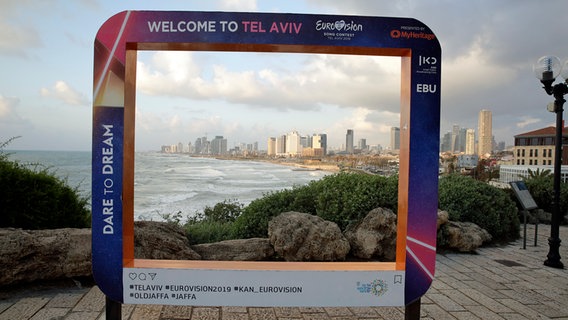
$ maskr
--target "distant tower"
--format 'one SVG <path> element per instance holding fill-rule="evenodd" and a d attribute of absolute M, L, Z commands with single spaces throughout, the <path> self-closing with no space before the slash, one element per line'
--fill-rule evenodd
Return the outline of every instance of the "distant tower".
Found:
<path fill-rule="evenodd" d="M 458 152 L 459 150 L 459 132 L 460 128 L 459 125 L 453 125 L 452 129 L 451 138 L 451 147 L 450 151 L 454 152 Z"/>
<path fill-rule="evenodd" d="M 276 154 L 276 138 L 274 137 L 269 137 L 267 143 L 267 155 L 270 156 L 275 156 Z"/>
<path fill-rule="evenodd" d="M 301 154 L 302 150 L 301 139 L 300 134 L 296 131 L 292 131 L 286 135 L 286 153 L 290 156 L 296 156 Z"/>
<path fill-rule="evenodd" d="M 326 155 L 327 153 L 327 135 L 325 134 L 314 134 L 312 137 L 312 148 L 317 149 L 315 148 L 319 148 L 323 149 L 323 154 Z"/>
<path fill-rule="evenodd" d="M 478 127 L 478 156 L 484 159 L 486 154 L 491 154 L 492 150 L 492 143 L 493 139 L 492 132 L 492 115 L 491 111 L 483 109 L 479 112 Z"/>
<path fill-rule="evenodd" d="M 358 149 L 363 150 L 367 150 L 367 148 L 366 139 L 364 138 L 358 140 Z"/>
<path fill-rule="evenodd" d="M 354 151 L 354 134 L 352 129 L 348 129 L 346 135 L 346 147 L 345 151 L 348 153 L 353 153 Z"/>
<path fill-rule="evenodd" d="M 227 139 L 224 139 L 223 136 L 217 136 L 211 141 L 210 146 L 211 150 L 211 154 L 218 155 L 223 155 L 227 153 Z"/>
<path fill-rule="evenodd" d="M 466 147 L 467 135 L 467 128 L 460 128 L 458 138 L 458 143 L 459 147 L 457 151 L 461 152 L 465 152 Z"/>
<path fill-rule="evenodd" d="M 465 154 L 470 155 L 474 155 L 475 153 L 475 130 L 473 129 L 467 129 L 466 135 Z"/>
<path fill-rule="evenodd" d="M 287 150 L 286 149 L 286 135 L 282 135 L 276 138 L 276 155 L 281 156 L 285 155 Z"/>
<path fill-rule="evenodd" d="M 398 127 L 391 127 L 391 131 L 390 144 L 391 150 L 399 150 L 400 148 L 400 128 Z"/>

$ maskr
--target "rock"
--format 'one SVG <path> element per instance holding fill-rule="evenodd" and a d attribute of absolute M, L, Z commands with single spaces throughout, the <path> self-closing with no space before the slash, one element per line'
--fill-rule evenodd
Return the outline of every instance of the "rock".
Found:
<path fill-rule="evenodd" d="M 91 266 L 91 229 L 75 229 L 71 228 L 65 229 L 35 230 L 28 231 L 19 229 L 8 228 L 0 230 L 0 264 L 2 272 L 0 272 L 0 286 L 41 280 L 88 276 L 92 275 Z"/>
<path fill-rule="evenodd" d="M 270 244 L 269 240 L 265 238 L 252 238 L 250 239 L 246 239 L 228 240 L 212 243 L 193 245 L 192 249 L 200 255 L 202 260 L 217 260 L 240 261 L 254 261 L 269 260 L 274 254 L 274 250 Z"/>
<path fill-rule="evenodd" d="M 276 253 L 287 261 L 331 261 L 344 260 L 350 249 L 349 243 L 342 234 L 337 224 L 324 220 L 320 217 L 308 214 L 296 212 L 285 212 L 273 218 L 269 223 L 268 230 L 269 240 Z"/>
<path fill-rule="evenodd" d="M 200 260 L 201 256 L 191 249 L 184 230 L 179 226 L 175 224 L 167 222 L 149 221 L 134 221 L 134 256 L 138 259 L 154 259 L 177 260 Z"/>
<path fill-rule="evenodd" d="M 450 221 L 442 226 L 441 232 L 443 232 L 445 242 L 441 246 L 445 248 L 456 250 L 462 252 L 470 252 L 474 251 L 484 243 L 492 240 L 492 236 L 484 229 L 473 223 L 469 222 L 460 222 Z"/>
<path fill-rule="evenodd" d="M 351 254 L 355 257 L 363 259 L 370 259 L 374 258 L 385 261 L 395 261 L 396 257 L 396 253 L 397 215 L 388 209 L 377 208 L 372 210 L 361 220 L 354 225 L 348 228 L 345 235 L 351 246 Z"/>
<path fill-rule="evenodd" d="M 449 220 L 449 213 L 446 211 L 438 209 L 437 214 L 437 231 L 439 230 L 442 225 L 446 224 Z"/>

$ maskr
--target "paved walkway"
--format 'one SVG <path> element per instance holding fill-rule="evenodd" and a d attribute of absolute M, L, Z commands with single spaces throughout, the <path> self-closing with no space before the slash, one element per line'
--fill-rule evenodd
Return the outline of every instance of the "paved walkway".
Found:
<path fill-rule="evenodd" d="M 422 299 L 420 319 L 568 319 L 568 227 L 560 227 L 560 237 L 563 241 L 560 252 L 567 269 L 556 269 L 543 266 L 548 250 L 549 227 L 541 225 L 539 229 L 538 246 L 534 247 L 534 227 L 529 225 L 526 250 L 522 249 L 522 239 L 503 247 L 482 248 L 475 254 L 462 254 L 450 253 L 437 255 L 436 277 L 431 288 Z M 241 307 L 190 307 L 151 305 L 122 305 L 122 319 L 166 320 L 182 319 L 241 320 L 271 319 L 280 320 L 323 320 L 327 319 L 344 320 L 404 319 L 404 308 L 343 308 L 263 308 Z M 0 291 L 0 296 L 11 295 L 6 299 L 0 300 L 0 320 L 105 320 L 105 297 L 97 287 L 80 288 L 76 285 L 68 288 L 38 288 L 9 293 Z"/>

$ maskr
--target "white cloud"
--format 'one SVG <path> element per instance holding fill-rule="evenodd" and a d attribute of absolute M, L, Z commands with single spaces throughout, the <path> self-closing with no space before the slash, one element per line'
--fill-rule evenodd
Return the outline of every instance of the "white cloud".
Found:
<path fill-rule="evenodd" d="M 54 98 L 62 101 L 69 105 L 78 106 L 85 106 L 89 105 L 89 101 L 84 94 L 82 94 L 69 86 L 66 82 L 60 80 L 53 85 L 51 89 L 45 88 L 41 88 L 40 92 L 42 96 L 47 97 Z"/>
<path fill-rule="evenodd" d="M 0 123 L 13 123 L 23 121 L 16 111 L 16 108 L 19 103 L 19 99 L 15 98 L 11 98 L 0 95 Z"/>
<path fill-rule="evenodd" d="M 37 30 L 30 21 L 18 21 L 18 16 L 25 11 L 37 7 L 37 2 L 29 0 L 3 0 L 0 4 L 0 55 L 14 55 L 22 57 L 27 57 L 27 51 L 30 49 L 44 46 Z"/>
<path fill-rule="evenodd" d="M 17 25 L 12 25 L 2 21 L 0 21 L 0 54 L 18 55 L 19 56 L 26 57 L 26 50 L 39 47 L 43 44 L 37 32 L 33 28 Z"/>
<path fill-rule="evenodd" d="M 220 2 L 220 6 L 222 10 L 231 11 L 256 11 L 257 9 L 257 1 L 255 0 L 221 0 Z"/>
<path fill-rule="evenodd" d="M 515 79 L 516 73 L 515 69 L 511 66 L 501 65 L 494 61 L 488 60 L 484 53 L 482 48 L 476 43 L 467 54 L 460 56 L 453 60 L 446 60 L 442 67 L 443 76 L 442 78 L 444 91 L 448 94 L 456 96 L 461 96 L 466 95 L 474 90 L 481 92 L 487 90 L 495 89 Z"/>
<path fill-rule="evenodd" d="M 521 120 L 521 121 L 516 123 L 516 127 L 521 128 L 523 128 L 530 125 L 538 123 L 542 121 L 543 120 L 539 118 L 535 118 L 528 116 L 524 116 L 520 118 Z"/>
<path fill-rule="evenodd" d="M 223 100 L 230 103 L 246 104 L 252 107 L 269 108 L 284 110 L 317 110 L 323 104 L 352 108 L 362 106 L 376 110 L 379 105 L 392 111 L 398 111 L 400 86 L 400 58 L 382 58 L 362 56 L 314 55 L 303 56 L 303 63 L 290 69 L 286 68 L 278 63 L 278 58 L 270 55 L 254 54 L 255 62 L 249 62 L 250 54 L 234 54 L 231 66 L 222 60 L 227 54 L 220 57 L 213 53 L 203 55 L 187 52 L 160 52 L 153 55 L 150 62 L 138 61 L 137 82 L 140 92 L 151 95 L 162 95 L 182 97 L 199 100 L 208 99 Z M 208 69 L 203 68 L 204 60 L 214 60 L 213 65 Z"/>

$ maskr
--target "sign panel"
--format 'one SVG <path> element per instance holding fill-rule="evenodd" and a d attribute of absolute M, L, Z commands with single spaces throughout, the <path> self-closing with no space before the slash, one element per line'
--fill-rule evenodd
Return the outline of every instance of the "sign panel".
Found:
<path fill-rule="evenodd" d="M 99 287 L 110 299 L 124 303 L 200 305 L 284 306 L 401 306 L 414 302 L 425 293 L 433 280 L 435 268 L 440 100 L 441 52 L 438 40 L 429 28 L 415 19 L 399 18 L 300 14 L 155 11 L 126 11 L 117 14 L 105 22 L 98 31 L 94 46 L 92 217 L 93 274 Z M 182 50 L 372 55 L 401 57 L 401 96 L 400 153 L 396 262 L 388 263 L 367 262 L 313 263 L 267 262 L 134 260 L 134 148 L 136 57 L 139 50 Z"/>
<path fill-rule="evenodd" d="M 140 268 L 124 268 L 123 278 L 124 302 L 135 304 L 151 304 L 217 306 L 221 304 L 225 306 L 248 306 L 252 303 L 256 306 L 335 306 L 342 305 L 347 301 L 352 301 L 351 306 L 368 306 L 377 305 L 377 301 L 381 301 L 382 306 L 401 306 L 404 302 L 404 271 L 384 271 L 379 273 L 375 271 L 345 272 L 339 274 L 335 271 L 307 271 L 303 270 L 291 271 L 263 270 L 248 271 L 242 270 L 226 270 L 198 269 L 194 270 L 182 269 Z"/>
<path fill-rule="evenodd" d="M 512 181 L 514 182 L 510 182 L 510 184 L 517 198 L 525 210 L 530 210 L 538 208 L 538 206 L 532 197 L 524 181 Z"/>

